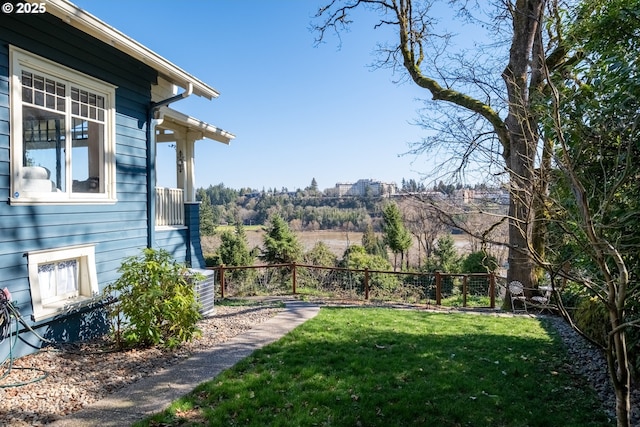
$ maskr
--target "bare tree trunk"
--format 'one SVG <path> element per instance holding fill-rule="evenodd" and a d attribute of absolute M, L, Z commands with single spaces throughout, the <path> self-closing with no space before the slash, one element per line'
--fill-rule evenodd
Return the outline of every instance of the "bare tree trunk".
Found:
<path fill-rule="evenodd" d="M 539 37 L 545 0 L 517 0 L 515 6 L 512 10 L 513 35 L 508 64 L 502 75 L 507 87 L 509 110 L 505 123 L 509 136 L 509 146 L 504 150 L 503 155 L 510 178 L 509 239 L 509 267 L 507 277 L 508 281 L 517 280 L 521 282 L 527 287 L 532 287 L 535 283 L 535 278 L 532 259 L 528 256 L 532 233 L 532 199 L 532 190 L 536 187 L 534 164 L 538 139 L 537 120 L 530 108 L 530 98 L 531 84 L 538 84 L 540 74 L 540 70 L 531 70 L 531 66 L 539 63 L 540 52 L 535 51 Z"/>
<path fill-rule="evenodd" d="M 547 202 L 549 193 L 550 177 L 552 165 L 553 144 L 550 140 L 544 142 L 541 161 L 537 175 L 537 186 L 534 191 L 533 197 L 534 215 L 534 221 L 532 233 L 532 249 L 536 258 L 543 260 L 546 258 L 546 252 L 548 225 L 550 214 Z M 536 280 L 539 281 L 543 276 L 544 272 L 543 268 L 538 267 L 535 272 Z"/>
<path fill-rule="evenodd" d="M 626 337 L 624 328 L 617 328 L 612 331 L 608 345 L 613 348 L 607 349 L 606 353 L 609 372 L 614 388 L 616 397 L 616 414 L 618 427 L 631 427 L 631 422 L 629 415 L 631 412 L 631 401 L 630 397 L 631 389 L 631 377 L 629 369 L 628 353 L 626 346 Z M 616 310 L 609 308 L 610 323 L 620 325 L 620 317 Z"/>

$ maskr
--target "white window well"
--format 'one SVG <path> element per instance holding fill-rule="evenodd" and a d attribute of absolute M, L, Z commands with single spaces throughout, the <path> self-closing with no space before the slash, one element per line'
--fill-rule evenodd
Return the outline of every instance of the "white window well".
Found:
<path fill-rule="evenodd" d="M 32 251 L 27 253 L 29 277 L 33 309 L 33 317 L 36 322 L 93 301 L 94 297 L 99 293 L 95 262 L 95 250 L 93 244 L 84 246 L 76 246 L 52 250 Z"/>
<path fill-rule="evenodd" d="M 63 203 L 86 203 L 115 202 L 115 86 L 111 85 L 12 46 L 10 50 L 11 98 L 11 130 L 12 204 Z"/>

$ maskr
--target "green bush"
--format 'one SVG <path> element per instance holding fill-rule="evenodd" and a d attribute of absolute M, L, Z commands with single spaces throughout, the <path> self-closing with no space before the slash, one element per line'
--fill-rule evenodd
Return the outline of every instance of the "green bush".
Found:
<path fill-rule="evenodd" d="M 584 288 L 574 284 L 570 284 L 562 291 L 562 298 L 563 302 L 566 307 L 577 307 L 573 319 L 578 327 L 588 336 L 601 345 L 605 345 L 606 334 L 611 330 L 609 320 L 608 314 L 604 305 L 595 298 L 587 297 Z M 640 331 L 636 328 L 631 327 L 626 329 L 627 348 L 632 374 L 636 382 L 640 379 Z M 628 305 L 626 311 L 625 321 L 631 323 L 640 316 L 640 303 L 632 299 Z"/>
<path fill-rule="evenodd" d="M 492 273 L 496 271 L 498 267 L 498 263 L 496 257 L 484 251 L 477 251 L 469 254 L 462 260 L 462 272 L 467 273 Z"/>
<path fill-rule="evenodd" d="M 380 256 L 368 254 L 363 246 L 357 245 L 351 245 L 345 252 L 343 258 L 342 263 L 346 268 L 359 270 L 366 269 L 380 271 L 391 271 L 393 268 L 388 260 Z M 369 277 L 369 286 L 372 292 L 380 294 L 394 290 L 400 283 L 395 275 L 371 273 Z M 349 275 L 359 283 L 364 284 L 364 272 L 354 272 Z"/>
<path fill-rule="evenodd" d="M 632 327 L 627 329 L 627 346 L 629 353 L 629 359 L 632 366 L 632 373 L 636 382 L 640 380 L 640 329 Z M 636 322 L 640 320 L 640 302 L 636 299 L 630 299 L 626 312 L 626 321 L 630 323 Z"/>
<path fill-rule="evenodd" d="M 105 288 L 105 295 L 113 299 L 109 312 L 114 338 L 119 347 L 142 347 L 158 345 L 173 348 L 192 339 L 200 333 L 196 325 L 200 317 L 193 281 L 200 278 L 190 273 L 186 267 L 175 262 L 167 251 L 162 250 L 144 249 L 141 255 L 127 258 L 118 270 L 121 274 L 120 278 Z"/>
<path fill-rule="evenodd" d="M 203 255 L 206 267 L 216 267 L 222 264 L 222 261 L 219 254 L 215 253 L 205 253 Z"/>
<path fill-rule="evenodd" d="M 579 303 L 584 299 L 588 299 L 589 295 L 587 291 L 584 286 L 578 284 L 573 282 L 569 282 L 560 289 L 560 293 L 564 307 L 570 310 L 578 307 Z"/>
<path fill-rule="evenodd" d="M 608 314 L 605 305 L 595 297 L 582 299 L 578 304 L 574 316 L 574 320 L 579 329 L 586 335 L 601 345 L 605 347 L 608 332 L 610 331 Z"/>
<path fill-rule="evenodd" d="M 472 252 L 462 259 L 461 267 L 462 273 L 477 273 L 486 274 L 495 273 L 499 266 L 496 257 L 483 250 L 480 251 Z M 473 279 L 473 285 L 469 287 L 468 292 L 470 296 L 476 296 L 488 295 L 489 291 L 489 278 L 483 278 L 477 277 Z"/>

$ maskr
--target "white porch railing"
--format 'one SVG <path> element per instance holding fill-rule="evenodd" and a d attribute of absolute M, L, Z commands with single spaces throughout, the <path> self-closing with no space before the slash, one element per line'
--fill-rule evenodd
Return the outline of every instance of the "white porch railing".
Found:
<path fill-rule="evenodd" d="M 184 190 L 175 188 L 170 188 L 156 187 L 156 226 L 169 226 L 184 225 Z"/>

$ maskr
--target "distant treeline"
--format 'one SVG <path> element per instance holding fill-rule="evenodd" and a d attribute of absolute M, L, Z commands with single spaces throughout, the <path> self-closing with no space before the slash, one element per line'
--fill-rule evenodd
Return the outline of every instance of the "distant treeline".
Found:
<path fill-rule="evenodd" d="M 364 231 L 370 224 L 374 230 L 379 230 L 383 206 L 390 199 L 380 196 L 347 196 L 337 197 L 331 190 L 319 191 L 314 179 L 310 187 L 289 191 L 285 188 L 278 190 L 272 189 L 259 191 L 247 188 L 237 190 L 225 187 L 223 183 L 197 189 L 197 200 L 201 201 L 201 232 L 205 235 L 213 234 L 215 227 L 220 224 L 234 224 L 239 222 L 245 225 L 265 224 L 271 215 L 276 212 L 295 230 L 320 230 L 339 229 L 357 231 Z M 399 195 L 425 191 L 424 186 L 420 186 L 413 180 L 403 180 Z M 430 190 L 449 195 L 463 186 L 446 185 L 441 182 Z"/>
<path fill-rule="evenodd" d="M 375 219 L 380 217 L 383 200 L 381 197 L 329 197 L 322 194 L 301 190 L 294 192 L 281 192 L 267 191 L 261 192 L 226 189 L 222 183 L 205 189 L 197 189 L 197 198 L 201 203 L 201 232 L 207 234 L 208 225 L 233 224 L 240 222 L 245 225 L 265 224 L 271 215 L 276 212 L 295 230 L 318 230 L 335 229 L 364 230 L 367 224 L 376 223 Z"/>

